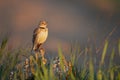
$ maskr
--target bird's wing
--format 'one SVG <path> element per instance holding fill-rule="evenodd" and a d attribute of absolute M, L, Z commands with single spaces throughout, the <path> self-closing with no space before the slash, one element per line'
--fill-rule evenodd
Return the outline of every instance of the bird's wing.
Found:
<path fill-rule="evenodd" d="M 36 28 L 33 33 L 33 37 L 32 42 L 34 43 L 35 40 L 38 33 L 41 31 L 40 28 Z"/>
<path fill-rule="evenodd" d="M 40 33 L 40 28 L 36 28 L 33 33 L 34 34 L 38 34 L 39 31 Z"/>

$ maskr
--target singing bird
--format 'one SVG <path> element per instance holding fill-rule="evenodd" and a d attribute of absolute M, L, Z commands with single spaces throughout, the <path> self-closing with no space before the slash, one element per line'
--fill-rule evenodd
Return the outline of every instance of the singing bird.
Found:
<path fill-rule="evenodd" d="M 48 28 L 45 26 L 47 26 L 47 22 L 45 21 L 40 21 L 39 26 L 35 29 L 33 33 L 33 37 L 32 42 L 33 42 L 33 46 L 32 50 L 35 51 L 39 50 L 41 46 L 46 40 L 48 36 Z"/>

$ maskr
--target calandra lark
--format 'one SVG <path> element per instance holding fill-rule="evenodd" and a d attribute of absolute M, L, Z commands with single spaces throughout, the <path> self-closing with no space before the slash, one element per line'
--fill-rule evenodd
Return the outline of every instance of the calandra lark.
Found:
<path fill-rule="evenodd" d="M 40 21 L 38 28 L 35 29 L 33 33 L 33 38 L 32 43 L 33 41 L 33 46 L 32 50 L 34 51 L 38 51 L 41 47 L 42 44 L 46 41 L 48 34 L 48 28 L 45 26 L 47 26 L 47 22 L 45 21 Z"/>

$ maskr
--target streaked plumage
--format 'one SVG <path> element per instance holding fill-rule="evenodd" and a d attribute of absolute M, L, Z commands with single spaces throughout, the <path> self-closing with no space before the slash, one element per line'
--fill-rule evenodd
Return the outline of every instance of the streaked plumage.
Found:
<path fill-rule="evenodd" d="M 48 35 L 48 28 L 46 28 L 47 24 L 45 21 L 41 21 L 39 27 L 34 30 L 33 35 L 33 41 L 32 39 L 33 43 L 33 48 L 31 49 L 35 51 L 38 50 L 41 46 L 46 40 Z"/>

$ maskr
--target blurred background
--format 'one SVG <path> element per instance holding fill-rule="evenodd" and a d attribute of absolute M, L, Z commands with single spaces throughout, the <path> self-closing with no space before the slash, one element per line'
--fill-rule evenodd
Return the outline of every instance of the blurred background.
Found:
<path fill-rule="evenodd" d="M 113 29 L 115 29 L 113 33 L 109 38 L 109 43 L 113 44 L 111 45 L 116 45 L 120 36 L 120 1 L 118 0 L 0 0 L 0 43 L 5 35 L 9 37 L 8 45 L 9 49 L 13 49 L 18 48 L 22 46 L 26 46 L 27 45 L 32 46 L 32 37 L 33 31 L 38 25 L 40 20 L 44 20 L 48 21 L 49 35 L 47 40 L 44 45 L 47 51 L 47 53 L 54 53 L 56 54 L 58 50 L 58 45 L 61 44 L 64 49 L 62 50 L 66 51 L 68 50 L 71 44 L 77 42 L 81 47 L 82 48 L 86 47 L 89 43 L 93 43 L 96 47 L 97 49 L 103 43 L 105 39 Z"/>

